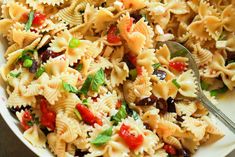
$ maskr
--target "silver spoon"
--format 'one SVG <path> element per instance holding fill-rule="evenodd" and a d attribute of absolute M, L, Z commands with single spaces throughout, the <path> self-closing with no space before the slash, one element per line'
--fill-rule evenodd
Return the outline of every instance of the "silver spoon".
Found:
<path fill-rule="evenodd" d="M 172 55 L 173 54 L 180 51 L 186 52 L 185 56 L 183 57 L 187 57 L 189 60 L 188 64 L 188 68 L 192 69 L 194 73 L 196 78 L 197 92 L 197 99 L 199 99 L 208 110 L 213 114 L 228 128 L 235 134 L 235 123 L 229 118 L 220 110 L 210 102 L 210 101 L 204 94 L 201 87 L 200 82 L 200 76 L 198 68 L 196 63 L 188 49 L 186 48 L 182 45 L 176 42 L 168 41 L 167 41 L 163 43 L 160 43 L 160 45 L 165 44 L 167 45 Z"/>

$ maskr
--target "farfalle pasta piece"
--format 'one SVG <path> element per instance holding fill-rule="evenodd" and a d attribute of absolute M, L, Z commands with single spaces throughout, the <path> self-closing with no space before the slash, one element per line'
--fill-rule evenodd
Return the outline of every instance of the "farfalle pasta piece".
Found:
<path fill-rule="evenodd" d="M 224 132 L 223 134 L 222 130 L 219 129 L 216 125 L 217 124 L 214 124 L 213 120 L 210 118 L 206 116 L 203 116 L 202 119 L 204 121 L 207 123 L 206 132 L 213 135 L 221 137 L 225 136 L 224 135 Z"/>
<path fill-rule="evenodd" d="M 235 51 L 235 35 L 231 34 L 229 35 L 228 36 L 226 40 L 220 40 L 216 41 L 216 48 L 221 49 L 225 49 L 229 51 L 233 51 L 231 52 Z"/>
<path fill-rule="evenodd" d="M 196 83 L 196 78 L 195 78 L 192 70 L 189 70 L 187 71 L 182 74 L 177 78 L 177 82 L 178 82 L 180 86 L 178 90 L 180 94 L 184 95 L 182 96 L 191 97 L 196 97 L 197 88 Z"/>
<path fill-rule="evenodd" d="M 234 69 L 235 67 L 235 63 L 231 63 L 226 66 L 225 65 L 225 61 L 222 55 L 218 52 L 217 52 L 213 55 L 213 59 L 210 65 L 210 68 L 217 71 L 221 76 L 224 83 L 231 91 L 235 85 L 235 73 Z"/>
<path fill-rule="evenodd" d="M 3 5 L 2 8 L 2 17 L 8 19 L 12 19 L 14 21 L 19 21 L 21 19 L 22 15 L 26 13 L 26 14 L 29 13 L 30 10 L 26 7 L 24 6 L 20 3 L 12 1 L 8 2 L 6 3 L 8 4 Z"/>
<path fill-rule="evenodd" d="M 182 149 L 182 146 L 180 142 L 176 137 L 172 136 L 167 136 L 169 137 L 163 137 L 164 142 L 172 146 L 173 146 L 178 149 Z"/>
<path fill-rule="evenodd" d="M 190 116 L 196 112 L 197 110 L 197 105 L 193 102 L 189 103 L 183 102 L 177 102 L 179 103 L 175 103 L 175 106 L 177 115 L 181 115 L 179 116 L 183 115 Z"/>
<path fill-rule="evenodd" d="M 198 13 L 201 18 L 203 18 L 207 16 L 217 16 L 218 18 L 219 14 L 217 9 L 212 6 L 206 1 L 200 1 L 200 3 L 198 9 Z"/>
<path fill-rule="evenodd" d="M 213 55 L 211 51 L 207 49 L 200 47 L 202 46 L 198 43 L 194 45 L 193 44 L 193 49 L 192 54 L 197 64 L 198 65 L 202 66 L 206 64 L 209 64 L 212 60 Z"/>
<path fill-rule="evenodd" d="M 190 131 L 195 137 L 195 140 L 199 140 L 198 141 L 202 139 L 203 139 L 204 135 L 205 135 L 206 131 L 207 124 L 203 121 L 190 117 L 186 116 L 183 117 L 184 121 L 182 122 L 182 126 L 186 128 L 186 130 Z"/>
<path fill-rule="evenodd" d="M 56 119 L 56 131 L 58 136 L 66 142 L 70 142 L 74 141 L 77 137 L 78 136 L 82 134 L 81 131 L 80 125 L 75 119 L 71 118 L 68 117 L 61 112 L 57 114 Z"/>
<path fill-rule="evenodd" d="M 97 102 L 93 103 L 91 106 L 91 111 L 92 109 L 94 113 L 99 113 L 101 115 L 105 115 L 110 114 L 111 109 L 115 108 L 116 104 L 117 104 L 118 98 L 116 93 L 108 93 L 104 95 L 97 99 Z"/>
<path fill-rule="evenodd" d="M 143 0 L 129 0 L 123 1 L 121 0 L 121 2 L 122 2 L 125 9 L 138 10 L 144 8 L 146 6 L 146 2 Z"/>
<path fill-rule="evenodd" d="M 36 100 L 34 96 L 23 96 L 25 95 L 18 90 L 20 89 L 15 89 L 11 94 L 8 99 L 7 102 L 7 106 L 10 107 L 15 107 L 13 108 L 17 107 L 26 106 L 28 105 L 31 106 L 35 106 Z"/>
<path fill-rule="evenodd" d="M 211 38 L 208 32 L 206 31 L 204 22 L 202 21 L 204 20 L 200 20 L 198 21 L 192 22 L 188 27 L 189 32 L 193 35 L 192 36 L 196 38 L 197 39 L 204 41 L 209 40 Z"/>
<path fill-rule="evenodd" d="M 113 66 L 113 70 L 112 68 L 110 79 L 111 77 L 111 84 L 113 87 L 118 86 L 118 85 L 123 83 L 129 75 L 129 69 L 126 63 L 121 61 L 124 55 L 124 47 L 120 47 L 122 48 L 117 48 L 113 53 L 111 59 Z"/>
<path fill-rule="evenodd" d="M 180 0 L 176 0 L 172 1 L 173 0 L 168 0 L 164 2 L 168 4 L 167 5 L 166 7 L 171 13 L 176 14 L 187 14 L 189 11 L 189 9 L 186 2 Z"/>
<path fill-rule="evenodd" d="M 99 70 L 100 68 L 105 69 L 109 69 L 113 67 L 113 64 L 106 58 L 99 56 L 98 56 L 96 60 L 93 61 L 95 62 L 91 62 L 90 65 L 89 69 L 89 73 L 93 73 Z"/>
<path fill-rule="evenodd" d="M 69 93 L 65 93 L 67 94 L 63 94 L 63 95 L 57 102 L 56 100 L 55 106 L 54 104 L 52 108 L 58 113 L 60 112 L 64 112 L 66 116 L 67 115 L 70 116 L 74 114 L 74 110 L 77 104 L 82 102 L 81 101 L 76 95 L 77 94 Z"/>
<path fill-rule="evenodd" d="M 136 61 L 138 66 L 143 66 L 147 71 L 150 76 L 153 72 L 153 70 L 154 70 L 152 65 L 154 64 L 155 60 L 158 60 L 155 58 L 154 49 L 144 49 L 146 50 L 142 50 L 144 51 L 140 53 L 137 57 L 137 61 Z"/>
<path fill-rule="evenodd" d="M 50 133 L 47 135 L 47 139 L 49 147 L 52 152 L 59 157 L 64 157 L 65 155 L 66 146 L 66 142 L 61 139 L 56 133 L 52 132 L 53 133 Z"/>
<path fill-rule="evenodd" d="M 208 16 L 206 17 L 205 17 L 203 21 L 205 25 L 206 29 L 206 30 L 209 34 L 214 40 L 218 40 L 223 30 L 223 24 L 221 20 L 219 20 L 221 19 L 215 16 Z"/>
<path fill-rule="evenodd" d="M 195 153 L 196 149 L 198 149 L 198 148 L 200 144 L 198 140 L 195 140 L 191 138 L 185 138 L 181 139 L 181 142 L 184 148 L 188 149 L 191 153 Z"/>
<path fill-rule="evenodd" d="M 168 97 L 172 97 L 172 98 L 176 97 L 176 95 L 178 91 L 174 84 L 173 85 L 172 80 L 164 81 L 166 80 L 161 80 L 157 79 L 159 80 L 153 82 L 152 88 L 152 92 L 155 96 L 159 98 L 164 98 L 162 99 L 167 100 Z"/>
<path fill-rule="evenodd" d="M 33 146 L 38 147 L 46 147 L 46 137 L 39 127 L 40 126 L 34 125 L 32 127 L 27 130 L 23 133 L 24 138 L 32 144 Z"/>
<path fill-rule="evenodd" d="M 58 18 L 67 23 L 71 26 L 79 25 L 82 24 L 83 20 L 82 19 L 82 15 L 77 8 L 77 6 L 80 2 L 79 1 L 75 1 L 73 0 L 70 6 L 66 8 L 60 10 L 56 15 Z"/>
<path fill-rule="evenodd" d="M 179 126 L 174 123 L 161 119 L 160 119 L 157 124 L 157 128 L 155 129 L 159 136 L 161 137 L 165 137 L 174 136 L 172 135 L 179 133 L 177 132 L 182 132 L 181 128 Z"/>
<path fill-rule="evenodd" d="M 68 0 L 51 0 L 47 1 L 43 0 L 38 0 L 39 3 L 50 5 L 55 6 L 55 5 L 59 5 L 65 2 L 66 1 Z"/>
<path fill-rule="evenodd" d="M 66 72 L 68 68 L 69 64 L 68 60 L 65 59 L 61 57 L 56 57 L 58 58 L 50 58 L 47 62 L 43 64 L 43 68 L 44 67 L 47 74 L 57 76 L 61 74 L 62 73 Z"/>
<path fill-rule="evenodd" d="M 131 103 L 135 102 L 135 101 L 137 97 L 134 92 L 134 89 L 133 82 L 129 81 L 125 81 L 123 85 L 123 92 L 125 100 L 129 103 Z"/>
<path fill-rule="evenodd" d="M 152 86 L 151 88 L 152 82 L 151 84 L 150 77 L 148 75 L 147 71 L 142 67 L 141 66 L 142 72 L 142 74 L 137 76 L 135 81 L 133 82 L 134 90 L 135 95 L 139 98 L 149 97 L 151 94 Z"/>
<path fill-rule="evenodd" d="M 144 47 L 145 46 L 147 37 L 145 36 L 146 35 L 141 33 L 143 32 L 136 32 L 132 31 L 135 29 L 134 23 L 132 26 L 131 23 L 132 18 L 131 20 L 129 13 L 125 14 L 127 15 L 122 16 L 118 23 L 118 27 L 120 31 L 120 35 L 125 39 L 131 51 L 132 54 L 133 52 L 133 55 L 138 55 Z M 146 29 L 148 29 L 147 26 L 146 24 Z"/>
<path fill-rule="evenodd" d="M 235 18 L 235 6 L 231 5 L 227 6 L 223 11 L 221 17 L 224 28 L 229 31 L 234 32 L 235 32 L 235 26 L 234 22 Z"/>
<path fill-rule="evenodd" d="M 70 40 L 73 38 L 72 34 L 67 30 L 64 31 L 64 32 L 60 34 L 54 39 L 50 45 L 50 50 L 51 50 L 58 53 L 58 52 L 62 52 L 65 51 L 65 57 L 69 60 L 69 64 L 72 65 L 78 61 L 81 57 L 85 55 L 86 50 L 90 43 L 90 41 L 84 40 L 80 40 L 80 44 L 75 48 L 70 48 L 69 45 Z"/>

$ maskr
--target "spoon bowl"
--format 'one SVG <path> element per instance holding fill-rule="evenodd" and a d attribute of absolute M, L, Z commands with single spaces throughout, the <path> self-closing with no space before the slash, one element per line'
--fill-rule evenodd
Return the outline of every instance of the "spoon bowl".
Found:
<path fill-rule="evenodd" d="M 229 118 L 220 110 L 214 105 L 211 102 L 204 94 L 201 87 L 200 80 L 200 76 L 199 72 L 198 67 L 193 57 L 187 48 L 186 48 L 182 45 L 176 42 L 170 41 L 165 41 L 167 42 L 160 43 L 160 45 L 165 44 L 166 44 L 169 49 L 172 56 L 178 56 L 187 57 L 188 59 L 188 69 L 192 69 L 194 76 L 196 79 L 197 91 L 196 96 L 197 94 L 197 99 L 199 99 L 208 110 L 209 111 L 213 114 L 227 127 L 235 134 L 235 123 Z M 183 53 L 180 53 L 181 52 Z"/>

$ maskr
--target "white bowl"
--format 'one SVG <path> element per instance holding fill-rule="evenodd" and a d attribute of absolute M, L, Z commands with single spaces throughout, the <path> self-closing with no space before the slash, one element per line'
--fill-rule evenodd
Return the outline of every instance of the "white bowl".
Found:
<path fill-rule="evenodd" d="M 0 77 L 0 112 L 3 118 L 11 129 L 20 140 L 32 151 L 39 156 L 47 157 L 51 157 L 54 155 L 48 150 L 50 149 L 43 149 L 34 147 L 25 139 L 24 139 L 22 130 L 20 129 L 18 120 L 10 113 L 6 106 L 7 95 L 6 95 L 4 83 L 2 79 Z M 230 153 L 231 151 L 235 149 L 235 135 L 231 132 L 221 123 L 215 118 L 213 118 L 217 121 L 219 128 L 220 128 L 224 131 L 225 135 L 223 138 L 216 142 L 209 145 L 205 145 L 201 146 L 194 156 L 195 157 L 223 157 Z M 221 97 L 220 98 L 218 107 L 223 111 L 234 121 L 235 121 L 235 91 L 231 92 L 229 92 Z M 0 66 L 5 63 L 4 62 L 4 53 L 6 46 L 6 44 L 2 38 L 0 36 Z M 235 154 L 232 155 L 235 156 Z"/>

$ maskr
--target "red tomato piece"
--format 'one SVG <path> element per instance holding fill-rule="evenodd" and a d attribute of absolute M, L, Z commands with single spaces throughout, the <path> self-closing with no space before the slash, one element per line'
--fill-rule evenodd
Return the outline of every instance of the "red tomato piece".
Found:
<path fill-rule="evenodd" d="M 166 144 L 165 144 L 163 148 L 163 150 L 164 148 L 166 152 L 171 155 L 175 155 L 176 154 L 176 150 L 173 146 Z"/>
<path fill-rule="evenodd" d="M 116 108 L 119 109 L 121 107 L 122 103 L 121 99 L 120 101 L 119 99 L 116 104 Z"/>
<path fill-rule="evenodd" d="M 46 19 L 46 15 L 43 14 L 38 12 L 35 12 L 34 14 L 34 18 L 32 23 L 33 25 L 38 26 L 42 25 L 45 21 Z"/>
<path fill-rule="evenodd" d="M 186 67 L 186 64 L 183 62 L 171 62 L 173 61 L 169 62 L 169 66 L 176 70 L 180 72 L 184 71 Z"/>
<path fill-rule="evenodd" d="M 47 101 L 45 99 L 41 99 L 40 108 L 40 109 L 42 113 L 41 120 L 41 124 L 44 126 L 50 128 L 53 132 L 55 129 L 56 114 L 55 112 L 48 109 L 47 105 Z"/>
<path fill-rule="evenodd" d="M 129 33 L 133 24 L 134 18 L 131 18 L 130 21 L 129 25 L 127 26 L 127 30 Z"/>
<path fill-rule="evenodd" d="M 23 13 L 20 19 L 21 22 L 26 23 L 28 19 L 28 13 L 24 13 L 24 15 Z"/>
<path fill-rule="evenodd" d="M 77 111 L 78 110 L 81 115 L 81 116 L 84 121 L 85 122 L 90 125 L 94 125 L 96 123 L 102 126 L 103 125 L 102 120 L 94 115 L 86 106 L 81 104 L 77 104 L 76 107 Z"/>
<path fill-rule="evenodd" d="M 143 144 L 144 139 L 142 135 L 141 134 L 136 136 L 132 134 L 129 132 L 130 128 L 131 127 L 124 124 L 123 123 L 118 133 L 120 137 L 124 140 L 127 145 L 128 145 L 129 149 L 134 150 L 138 148 L 139 146 Z"/>
<path fill-rule="evenodd" d="M 107 37 L 107 41 L 110 43 L 116 44 L 114 43 L 119 43 L 121 40 L 120 36 L 118 34 L 118 28 L 116 26 L 112 25 L 108 31 Z"/>
<path fill-rule="evenodd" d="M 143 72 L 141 67 L 140 66 L 136 66 L 136 70 L 138 75 L 142 75 L 142 71 Z"/>
<path fill-rule="evenodd" d="M 29 123 L 32 119 L 32 116 L 29 111 L 25 111 L 23 115 L 21 123 L 22 127 L 26 130 L 30 128 L 29 124 L 28 126 L 28 121 Z"/>

